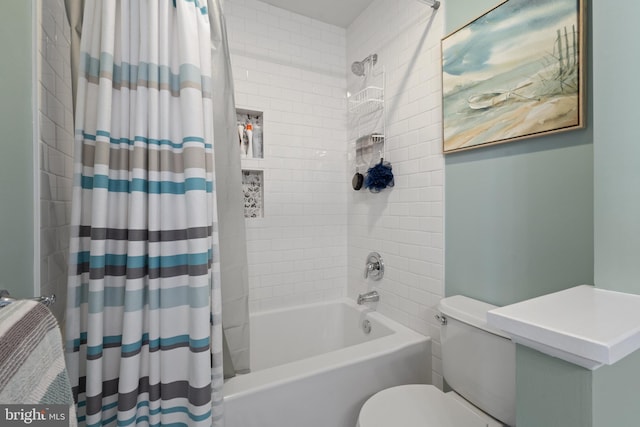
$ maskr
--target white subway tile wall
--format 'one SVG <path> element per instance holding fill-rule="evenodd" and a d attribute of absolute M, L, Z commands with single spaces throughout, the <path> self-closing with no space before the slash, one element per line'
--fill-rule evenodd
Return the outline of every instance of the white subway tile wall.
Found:
<path fill-rule="evenodd" d="M 243 169 L 264 169 L 264 219 L 247 220 L 251 311 L 259 310 L 347 295 L 351 297 L 374 288 L 380 292 L 379 312 L 433 338 L 433 383 L 443 387 L 438 325 L 434 318 L 437 304 L 444 293 L 443 262 L 443 161 L 441 138 L 440 40 L 443 34 L 443 9 L 436 11 L 415 0 L 376 0 L 346 31 L 254 0 L 227 0 L 226 7 L 237 107 L 264 111 L 264 160 L 243 159 Z M 386 75 L 386 159 L 392 163 L 396 186 L 374 195 L 366 190 L 356 192 L 350 189 L 350 179 L 355 170 L 355 125 L 346 108 L 345 92 L 361 90 L 363 79 L 350 73 L 350 63 L 378 53 L 377 71 L 384 67 Z M 363 279 L 365 257 L 371 251 L 381 252 L 386 264 L 386 277 L 377 283 Z"/>
<path fill-rule="evenodd" d="M 242 169 L 264 171 L 264 218 L 246 219 L 249 263 L 250 309 L 254 311 L 304 303 L 328 300 L 346 295 L 347 265 L 347 191 L 350 182 L 347 176 L 346 55 L 346 30 L 280 9 L 256 0 L 226 0 L 225 5 L 237 108 L 264 112 L 264 159 L 242 159 Z"/>
<path fill-rule="evenodd" d="M 359 294 L 375 288 L 381 295 L 377 310 L 391 318 L 432 338 L 433 383 L 442 388 L 442 376 L 439 326 L 434 318 L 437 304 L 444 294 L 443 203 L 443 173 L 444 163 L 441 145 L 441 112 L 440 43 L 444 29 L 444 5 L 437 11 L 415 0 L 376 0 L 347 29 L 347 63 L 361 60 L 371 54 L 378 53 L 377 71 L 384 67 L 386 78 L 385 106 L 386 110 L 386 160 L 392 163 L 396 186 L 374 195 L 366 190 L 348 192 L 348 296 L 354 298 Z M 371 251 L 378 251 L 385 261 L 385 276 L 380 282 L 363 279 L 366 255 Z M 355 171 L 355 134 L 349 132 L 349 170 Z M 349 90 L 353 93 L 361 89 L 363 79 L 348 72 L 347 77 Z"/>
<path fill-rule="evenodd" d="M 39 0 L 38 11 L 40 21 L 38 42 L 39 46 L 39 109 L 38 124 L 40 136 L 40 210 L 41 214 L 40 257 L 40 279 L 41 293 L 45 295 L 56 294 L 58 301 L 51 308 L 59 322 L 63 324 L 66 305 L 66 295 L 73 167 L 73 115 L 71 85 L 70 46 L 70 28 L 67 19 L 63 0 Z"/>

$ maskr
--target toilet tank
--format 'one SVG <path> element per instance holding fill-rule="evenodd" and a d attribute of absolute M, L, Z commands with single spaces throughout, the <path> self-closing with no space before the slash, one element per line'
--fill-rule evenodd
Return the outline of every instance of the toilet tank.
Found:
<path fill-rule="evenodd" d="M 439 305 L 439 310 L 446 319 L 446 323 L 441 328 L 441 341 L 443 372 L 446 382 L 454 391 L 479 408 L 493 417 L 510 426 L 515 426 L 515 409 L 516 405 L 515 394 L 515 344 L 499 330 L 488 326 L 486 319 L 486 312 L 498 307 L 460 295 L 442 299 Z"/>

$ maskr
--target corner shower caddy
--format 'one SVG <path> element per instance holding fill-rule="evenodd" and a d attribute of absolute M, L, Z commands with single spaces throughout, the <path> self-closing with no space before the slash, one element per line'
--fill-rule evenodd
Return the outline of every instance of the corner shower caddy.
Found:
<path fill-rule="evenodd" d="M 355 127 L 355 163 L 357 171 L 362 167 L 365 171 L 385 155 L 385 143 L 386 121 L 384 92 L 385 94 L 385 71 L 383 67 L 380 71 L 375 72 L 372 65 L 369 74 L 364 75 L 365 81 L 364 88 L 348 97 L 348 109 L 352 123 Z"/>

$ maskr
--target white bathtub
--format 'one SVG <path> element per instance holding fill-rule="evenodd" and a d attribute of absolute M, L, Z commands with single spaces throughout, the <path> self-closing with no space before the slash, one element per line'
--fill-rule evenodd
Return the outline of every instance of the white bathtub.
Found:
<path fill-rule="evenodd" d="M 429 339 L 377 313 L 368 310 L 347 299 L 327 303 L 322 303 L 251 314 L 251 373 L 230 379 L 224 385 L 226 427 L 355 427 L 359 410 L 363 403 L 376 392 L 395 385 L 431 382 L 431 344 Z M 372 325 L 370 334 L 365 334 L 361 325 L 366 318 Z"/>

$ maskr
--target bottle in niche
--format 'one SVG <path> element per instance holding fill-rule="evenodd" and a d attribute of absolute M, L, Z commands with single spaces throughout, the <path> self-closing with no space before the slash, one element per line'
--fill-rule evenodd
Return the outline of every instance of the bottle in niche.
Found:
<path fill-rule="evenodd" d="M 246 157 L 245 144 L 244 142 L 245 138 L 245 128 L 243 124 L 238 124 L 237 129 L 238 127 L 239 145 L 240 145 L 241 157 Z"/>
<path fill-rule="evenodd" d="M 245 132 L 247 139 L 246 151 L 245 152 L 245 157 L 253 157 L 253 127 L 252 122 L 248 121 L 245 126 Z"/>
<path fill-rule="evenodd" d="M 263 158 L 262 129 L 259 119 L 259 117 L 256 117 L 256 121 L 253 125 L 253 139 L 252 143 L 253 145 L 253 149 L 252 154 L 254 158 Z"/>

